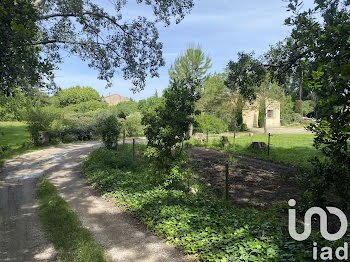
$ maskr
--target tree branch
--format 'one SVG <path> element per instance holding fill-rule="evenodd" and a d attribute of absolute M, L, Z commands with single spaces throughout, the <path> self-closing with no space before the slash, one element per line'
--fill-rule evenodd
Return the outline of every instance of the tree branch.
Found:
<path fill-rule="evenodd" d="M 61 13 L 51 14 L 43 16 L 39 19 L 44 20 L 45 20 L 58 17 L 81 17 L 85 15 L 87 15 L 99 17 L 105 19 L 109 21 L 116 26 L 121 29 L 124 33 L 129 34 L 122 25 L 118 24 L 114 19 L 106 15 L 89 11 L 84 11 L 80 13 Z"/>
<path fill-rule="evenodd" d="M 88 45 L 87 43 L 81 42 L 68 41 L 62 40 L 50 39 L 52 40 L 48 40 L 36 42 L 32 43 L 32 45 L 39 45 L 56 44 L 65 44 L 82 45 Z"/>

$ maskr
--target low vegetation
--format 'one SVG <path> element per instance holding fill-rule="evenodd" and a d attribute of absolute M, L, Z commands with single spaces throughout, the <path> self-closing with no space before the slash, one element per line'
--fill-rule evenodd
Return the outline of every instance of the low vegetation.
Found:
<path fill-rule="evenodd" d="M 119 148 L 118 151 L 102 148 L 92 152 L 84 162 L 83 167 L 84 174 L 88 180 L 104 194 L 129 210 L 155 233 L 164 237 L 188 254 L 202 261 L 311 261 L 312 241 L 316 241 L 320 244 L 323 240 L 315 234 L 308 241 L 300 242 L 295 241 L 288 235 L 287 206 L 280 206 L 261 211 L 256 209 L 234 207 L 229 203 L 216 198 L 207 190 L 191 178 L 184 179 L 183 185 L 171 186 L 167 183 L 159 184 L 152 172 L 148 171 L 150 167 L 147 160 L 142 154 L 145 149 L 145 145 L 137 145 L 138 154 L 133 162 L 132 157 L 132 150 L 131 145 L 126 145 Z M 190 187 L 196 188 L 197 193 L 191 193 Z"/>
<path fill-rule="evenodd" d="M 26 123 L 16 122 L 0 122 L 0 166 L 8 159 L 20 154 L 31 151 L 33 149 L 30 143 L 30 135 L 26 127 Z"/>
<path fill-rule="evenodd" d="M 44 178 L 41 182 L 37 192 L 40 204 L 40 217 L 45 229 L 49 234 L 50 239 L 53 243 L 58 254 L 58 261 L 76 262 L 80 261 L 89 262 L 107 262 L 104 250 L 101 245 L 96 242 L 91 234 L 87 229 L 83 227 L 77 215 L 69 206 L 64 199 L 59 196 L 55 187 L 48 180 Z"/>
<path fill-rule="evenodd" d="M 252 156 L 257 158 L 290 164 L 303 167 L 311 167 L 311 161 L 309 160 L 321 155 L 313 146 L 314 140 L 313 142 L 314 136 L 311 134 L 281 134 L 271 135 L 270 157 L 267 153 L 267 149 L 254 149 L 250 147 L 253 142 L 263 142 L 268 144 L 268 135 L 259 134 L 254 136 L 244 135 L 240 136 L 234 141 L 233 137 L 228 137 L 230 144 L 225 146 L 221 141 L 219 137 L 215 137 L 215 139 L 210 139 L 208 145 L 207 143 L 198 141 L 193 139 L 189 141 L 189 144 L 195 146 L 204 146 L 209 148 L 231 152 L 238 154 Z"/>

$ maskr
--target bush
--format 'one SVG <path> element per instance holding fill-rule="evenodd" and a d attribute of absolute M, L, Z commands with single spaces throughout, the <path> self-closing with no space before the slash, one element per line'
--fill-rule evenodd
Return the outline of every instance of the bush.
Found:
<path fill-rule="evenodd" d="M 207 129 L 209 132 L 210 133 L 216 133 L 216 134 L 224 132 L 227 130 L 227 127 L 222 119 L 216 117 L 208 114 L 204 114 L 202 115 L 196 116 L 195 119 L 198 124 L 197 131 L 201 132 L 202 133 L 206 133 Z"/>
<path fill-rule="evenodd" d="M 282 125 L 286 126 L 288 125 L 297 124 L 301 124 L 303 119 L 302 115 L 301 115 L 298 113 L 292 112 L 294 113 L 292 113 L 283 117 L 285 118 L 282 121 Z"/>
<path fill-rule="evenodd" d="M 77 136 L 72 134 L 67 134 L 62 137 L 62 142 L 67 143 L 71 143 L 75 141 L 79 140 Z"/>
<path fill-rule="evenodd" d="M 303 116 L 306 116 L 314 112 L 315 110 L 315 102 L 311 100 L 307 100 L 303 101 Z"/>
<path fill-rule="evenodd" d="M 144 127 L 141 122 L 142 118 L 141 113 L 137 112 L 126 117 L 126 118 L 123 122 L 123 127 L 127 133 L 130 137 L 141 135 L 144 135 L 143 130 L 144 132 Z"/>
<path fill-rule="evenodd" d="M 118 139 L 119 137 L 121 127 L 120 126 L 117 119 L 114 115 L 111 115 L 106 118 L 101 120 L 98 124 L 98 132 L 102 137 L 102 141 L 103 141 L 106 148 L 109 149 L 116 148 Z"/>
<path fill-rule="evenodd" d="M 37 107 L 33 107 L 28 110 L 26 120 L 27 118 L 28 129 L 33 139 L 34 144 L 37 145 L 43 144 L 40 140 L 40 135 L 44 134 L 48 136 L 48 141 L 43 141 L 45 144 L 53 142 L 53 143 L 57 143 L 61 136 L 61 132 L 62 132 L 64 128 L 63 121 L 63 112 L 61 109 L 53 107 L 42 107 L 39 105 L 35 106 Z"/>
<path fill-rule="evenodd" d="M 1 154 L 9 150 L 10 148 L 10 146 L 6 145 L 1 145 L 0 148 L 0 154 Z"/>
<path fill-rule="evenodd" d="M 200 98 L 196 90 L 197 85 L 190 79 L 184 80 L 177 80 L 171 83 L 170 87 L 164 91 L 164 102 L 159 104 L 154 111 L 150 110 L 144 113 L 142 122 L 145 126 L 145 134 L 148 140 L 148 149 L 146 153 L 151 163 L 152 172 L 160 183 L 168 181 L 175 181 L 172 177 L 176 174 L 180 174 L 185 171 L 186 167 L 181 171 L 178 170 L 185 166 L 178 163 L 182 163 L 183 143 L 188 137 L 189 126 L 195 122 L 193 116 L 195 107 L 195 103 Z"/>
<path fill-rule="evenodd" d="M 289 96 L 285 96 L 281 102 L 281 116 L 282 124 L 283 122 L 287 124 L 288 120 L 289 122 L 290 115 L 294 113 L 294 101 L 293 103 L 292 98 L 289 94 Z"/>
<path fill-rule="evenodd" d="M 69 135 L 67 134 L 76 136 L 78 140 L 91 140 L 97 134 L 96 129 L 96 121 L 93 115 L 88 113 L 84 113 L 86 114 L 66 114 L 65 117 L 64 122 L 65 128 L 62 136 Z"/>
<path fill-rule="evenodd" d="M 95 100 L 91 101 L 88 101 L 73 105 L 69 106 L 69 109 L 77 113 L 93 113 L 99 110 L 108 108 L 108 104 L 106 102 L 102 102 Z"/>
<path fill-rule="evenodd" d="M 242 123 L 239 128 L 239 131 L 242 132 L 249 131 L 249 130 L 246 124 L 244 123 Z"/>
<path fill-rule="evenodd" d="M 296 100 L 295 103 L 295 112 L 300 114 L 301 116 L 303 113 L 303 101 L 301 100 Z"/>
<path fill-rule="evenodd" d="M 117 104 L 116 106 L 112 107 L 111 112 L 119 118 L 123 118 L 124 119 L 128 116 L 137 112 L 138 110 L 138 105 L 136 102 L 130 101 L 125 101 L 127 102 L 122 102 Z"/>

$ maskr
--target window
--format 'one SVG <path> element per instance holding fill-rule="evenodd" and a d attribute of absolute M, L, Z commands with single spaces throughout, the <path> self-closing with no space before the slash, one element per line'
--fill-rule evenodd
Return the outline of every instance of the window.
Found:
<path fill-rule="evenodd" d="M 275 110 L 267 110 L 267 118 L 273 118 L 273 111 Z"/>

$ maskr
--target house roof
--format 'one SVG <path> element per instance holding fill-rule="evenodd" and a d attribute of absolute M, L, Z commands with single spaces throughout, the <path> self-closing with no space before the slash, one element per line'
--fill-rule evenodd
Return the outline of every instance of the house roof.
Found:
<path fill-rule="evenodd" d="M 131 101 L 129 98 L 124 97 L 117 94 L 113 94 L 113 95 L 108 96 L 101 99 L 101 101 L 105 101 L 106 102 L 110 105 L 116 105 L 122 102 Z"/>

